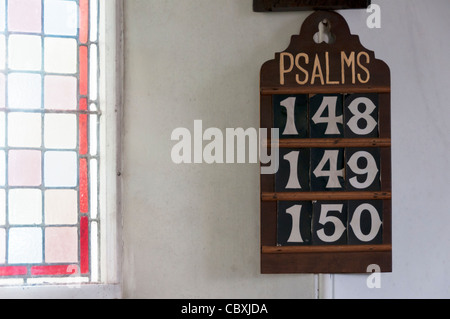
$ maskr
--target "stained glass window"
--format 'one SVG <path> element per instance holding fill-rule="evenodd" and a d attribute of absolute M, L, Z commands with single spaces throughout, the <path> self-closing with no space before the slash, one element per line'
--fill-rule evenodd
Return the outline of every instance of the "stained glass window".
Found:
<path fill-rule="evenodd" d="M 99 135 L 100 111 L 98 97 L 99 65 L 98 38 L 99 0 L 0 0 L 0 284 L 22 284 L 92 282 L 99 282 L 99 239 L 100 223 L 98 209 Z"/>

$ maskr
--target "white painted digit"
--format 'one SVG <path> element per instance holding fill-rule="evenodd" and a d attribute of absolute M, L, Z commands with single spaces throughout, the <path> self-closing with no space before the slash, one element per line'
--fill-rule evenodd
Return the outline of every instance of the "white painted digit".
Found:
<path fill-rule="evenodd" d="M 367 203 L 359 206 L 355 211 L 353 215 L 352 220 L 350 224 L 356 237 L 363 242 L 369 242 L 373 240 L 377 235 L 382 225 L 382 222 L 376 208 L 371 205 Z M 368 211 L 371 216 L 371 230 L 367 235 L 362 233 L 361 226 L 361 216 L 364 211 Z"/>
<path fill-rule="evenodd" d="M 352 101 L 353 102 L 349 105 L 349 109 L 354 116 L 348 121 L 347 125 L 355 134 L 360 135 L 366 135 L 370 133 L 374 130 L 377 125 L 377 123 L 371 115 L 372 112 L 376 109 L 376 105 L 368 98 L 364 97 L 359 97 Z M 359 128 L 358 123 L 362 118 L 366 123 L 366 128 Z M 359 104 L 363 104 L 366 106 L 364 112 L 362 113 L 359 111 L 358 106 Z"/>
<path fill-rule="evenodd" d="M 298 177 L 298 169 L 297 171 L 299 157 L 300 153 L 299 151 L 292 151 L 284 156 L 283 159 L 289 162 L 290 166 L 290 173 L 288 182 L 286 186 L 286 189 L 301 189 L 301 186 Z"/>
<path fill-rule="evenodd" d="M 295 205 L 286 210 L 287 214 L 291 215 L 292 219 L 292 227 L 291 232 L 289 238 L 286 242 L 293 243 L 291 242 L 298 243 L 302 243 L 304 242 L 301 236 L 300 229 L 300 220 L 302 205 Z"/>
<path fill-rule="evenodd" d="M 327 123 L 327 127 L 325 133 L 327 135 L 340 134 L 339 128 L 337 124 L 343 124 L 343 115 L 337 116 L 336 112 L 338 96 L 330 96 L 328 97 L 324 97 L 321 105 L 316 113 L 312 118 L 314 124 Z M 328 107 L 328 116 L 326 117 L 322 116 L 324 112 Z"/>
<path fill-rule="evenodd" d="M 322 204 L 321 207 L 319 222 L 320 224 L 324 225 L 331 222 L 334 226 L 334 233 L 331 235 L 326 235 L 323 228 L 317 231 L 317 235 L 322 242 L 330 243 L 335 242 L 340 239 L 340 238 L 345 231 L 345 226 L 339 218 L 335 216 L 328 216 L 328 213 L 334 211 L 342 213 L 343 208 L 343 204 Z"/>
<path fill-rule="evenodd" d="M 326 188 L 342 188 L 341 184 L 338 177 L 344 177 L 344 170 L 342 169 L 338 170 L 338 162 L 339 150 L 326 150 L 323 157 L 321 161 L 313 172 L 316 177 L 327 177 L 329 178 L 327 183 Z M 330 170 L 325 172 L 324 167 L 328 161 L 329 162 Z"/>
<path fill-rule="evenodd" d="M 359 182 L 357 177 L 350 178 L 349 181 L 352 186 L 358 189 L 364 189 L 370 186 L 374 181 L 377 175 L 379 170 L 375 160 L 371 154 L 367 152 L 363 151 L 359 151 L 352 155 L 348 162 L 349 167 L 354 173 L 358 175 L 362 175 L 366 174 L 367 176 L 365 182 Z M 361 158 L 365 158 L 367 162 L 367 166 L 361 169 L 358 165 L 358 160 Z"/>
<path fill-rule="evenodd" d="M 286 108 L 287 114 L 287 120 L 285 128 L 282 134 L 283 135 L 297 135 L 299 134 L 296 127 L 295 120 L 295 103 L 296 99 L 295 97 L 291 97 L 284 100 L 280 103 L 280 105 Z"/>

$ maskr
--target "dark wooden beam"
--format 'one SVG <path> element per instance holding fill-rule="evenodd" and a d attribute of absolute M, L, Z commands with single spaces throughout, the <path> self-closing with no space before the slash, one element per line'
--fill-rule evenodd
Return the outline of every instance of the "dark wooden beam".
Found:
<path fill-rule="evenodd" d="M 371 4 L 371 0 L 253 0 L 253 10 L 256 12 L 265 12 L 288 11 L 301 11 L 324 10 L 356 9 L 365 9 Z"/>

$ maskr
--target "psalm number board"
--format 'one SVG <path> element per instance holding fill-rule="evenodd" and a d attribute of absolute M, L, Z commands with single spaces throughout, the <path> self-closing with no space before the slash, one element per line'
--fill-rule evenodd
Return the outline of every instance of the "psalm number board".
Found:
<path fill-rule="evenodd" d="M 365 273 L 376 264 L 382 272 L 392 272 L 391 217 L 391 150 L 390 107 L 390 69 L 384 62 L 375 58 L 374 52 L 365 49 L 361 44 L 358 36 L 352 35 L 344 18 L 335 12 L 317 11 L 306 19 L 299 35 L 292 36 L 289 47 L 262 66 L 260 84 L 261 103 L 260 118 L 261 128 L 268 132 L 268 138 L 263 142 L 270 154 L 278 154 L 277 168 L 274 173 L 262 173 L 269 163 L 261 163 L 261 273 Z"/>

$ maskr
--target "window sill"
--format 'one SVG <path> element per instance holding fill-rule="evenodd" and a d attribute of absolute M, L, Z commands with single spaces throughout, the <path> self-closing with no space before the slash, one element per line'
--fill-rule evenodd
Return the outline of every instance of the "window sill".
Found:
<path fill-rule="evenodd" d="M 26 286 L 18 286 L 0 287 L 0 299 L 121 299 L 121 286 L 118 284 L 86 284 L 84 285 L 48 285 Z"/>

